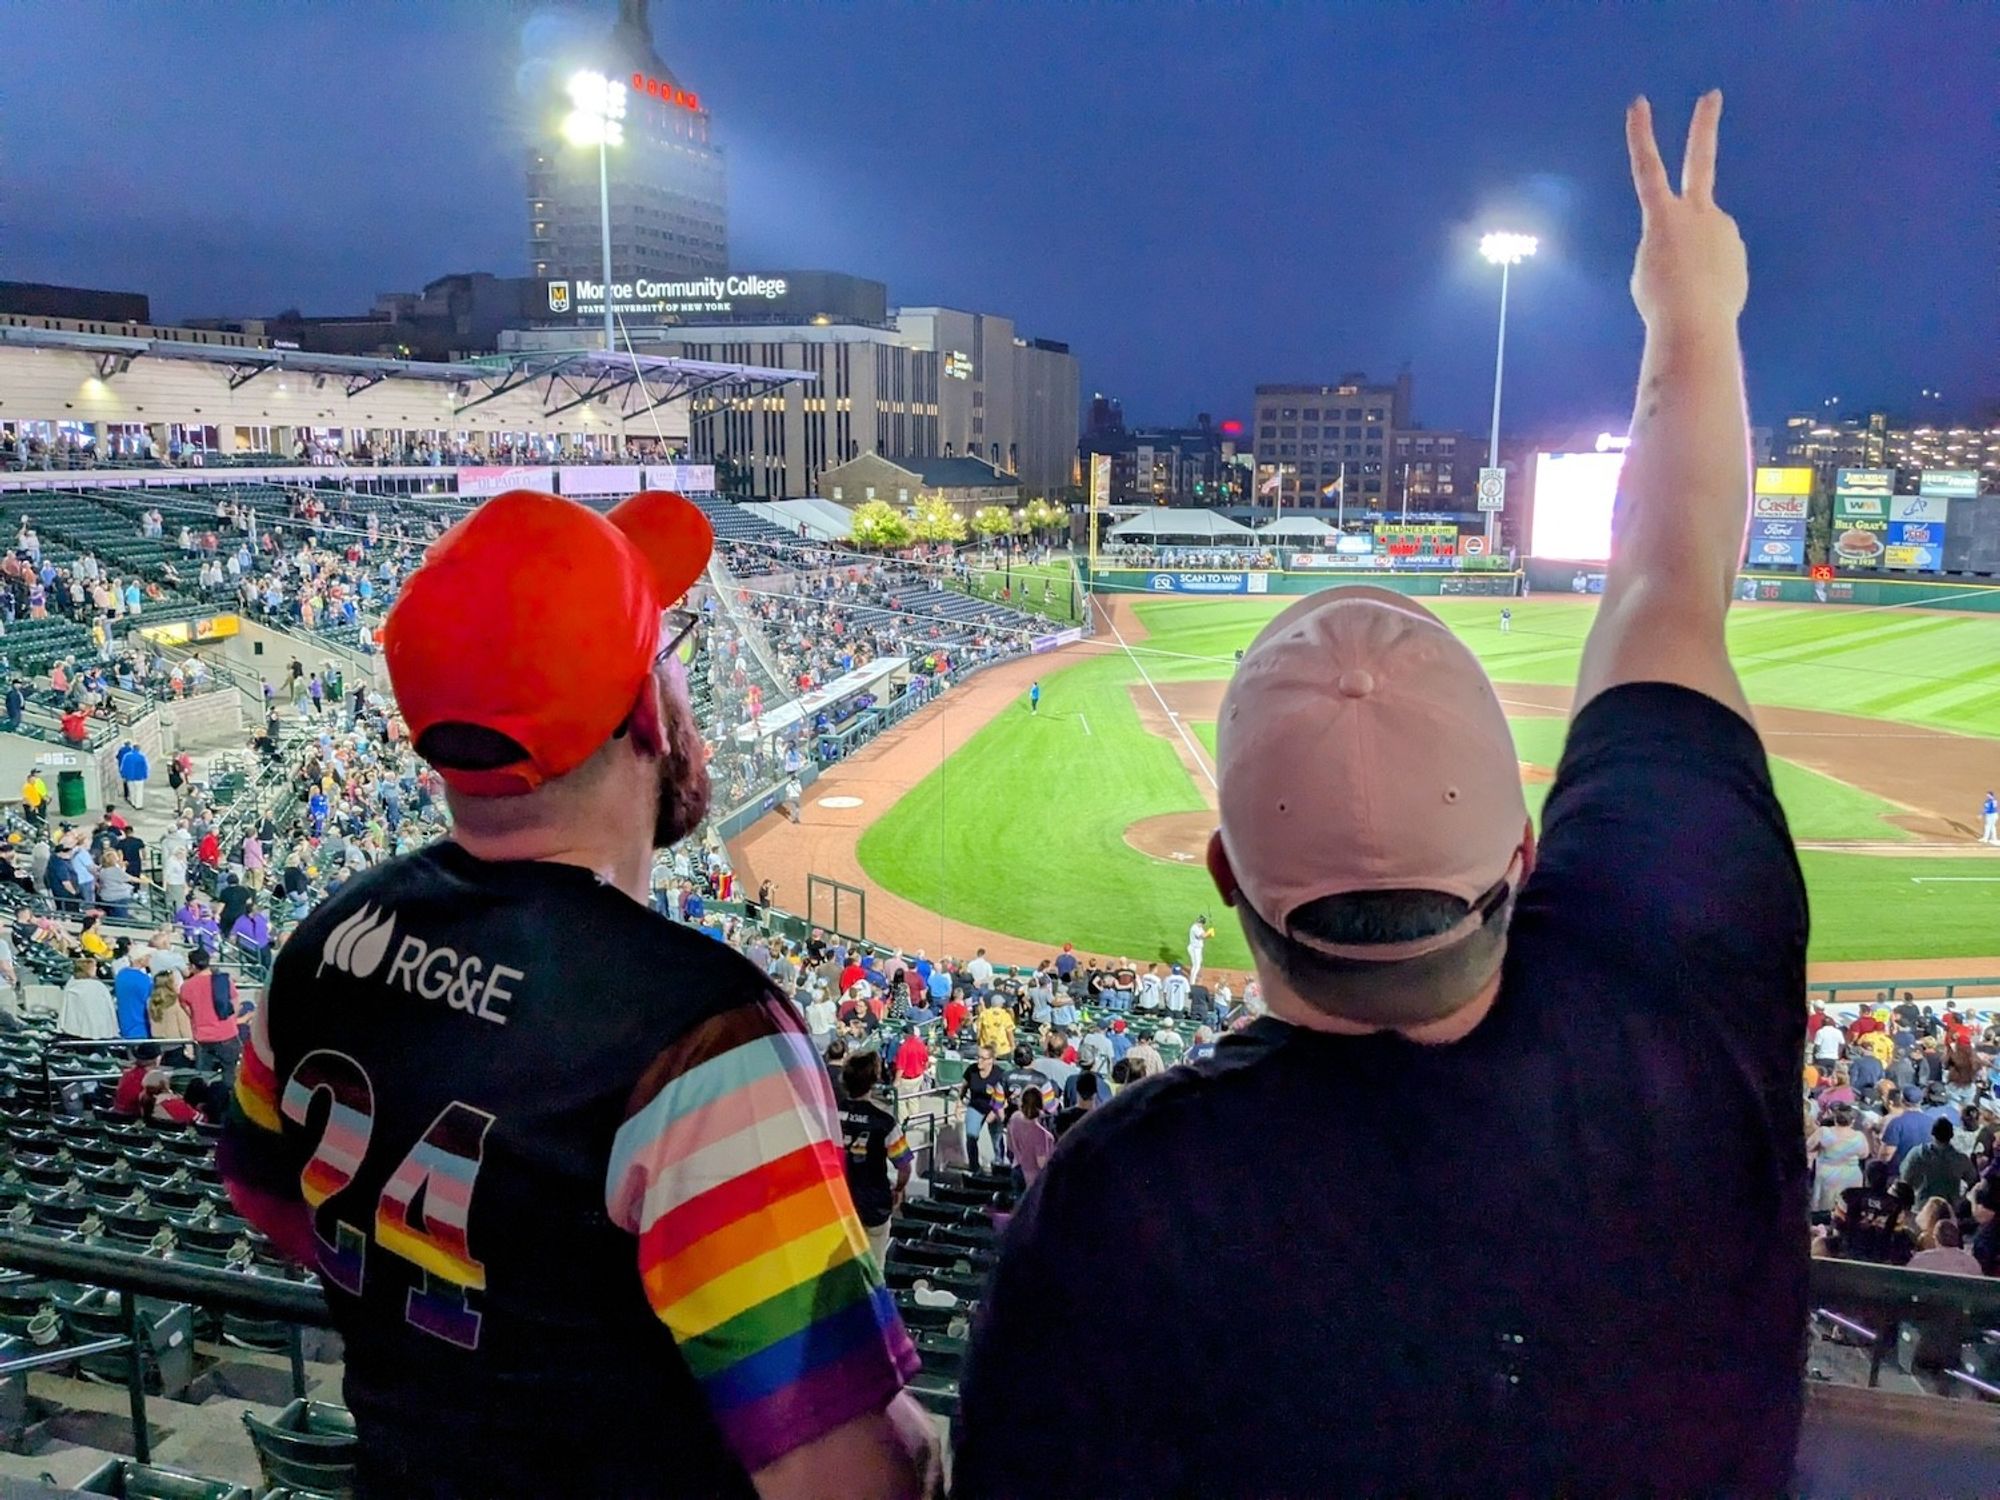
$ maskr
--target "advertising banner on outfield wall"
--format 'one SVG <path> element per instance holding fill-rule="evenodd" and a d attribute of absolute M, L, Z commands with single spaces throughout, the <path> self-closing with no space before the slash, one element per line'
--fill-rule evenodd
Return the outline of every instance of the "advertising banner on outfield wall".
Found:
<path fill-rule="evenodd" d="M 1833 515 L 1836 521 L 1849 519 L 1888 520 L 1891 497 L 1884 495 L 1864 495 L 1837 493 L 1834 500 Z"/>
<path fill-rule="evenodd" d="M 1872 495 L 1886 497 L 1893 492 L 1894 471 L 1886 469 L 1841 468 L 1836 471 L 1835 494 Z"/>
<path fill-rule="evenodd" d="M 559 469 L 560 492 L 567 497 L 600 496 L 609 495 L 628 496 L 642 490 L 641 469 L 635 465 L 566 465 Z"/>
<path fill-rule="evenodd" d="M 1890 569 L 1937 571 L 1942 570 L 1946 532 L 1945 523 L 1933 521 L 1891 521 L 1884 535 L 1884 565 Z"/>
<path fill-rule="evenodd" d="M 1749 567 L 1795 567 L 1803 564 L 1805 558 L 1806 522 L 1802 519 L 1760 518 L 1752 520 L 1748 534 L 1745 563 Z"/>
<path fill-rule="evenodd" d="M 1358 569 L 1390 566 L 1394 560 L 1385 555 L 1374 552 L 1371 548 L 1362 551 L 1349 553 L 1317 552 L 1298 552 L 1291 554 L 1290 565 L 1297 569 Z"/>
<path fill-rule="evenodd" d="M 1803 521 L 1809 511 L 1810 497 L 1804 495 L 1759 493 L 1753 496 L 1753 518 L 1783 519 Z"/>
<path fill-rule="evenodd" d="M 1922 495 L 1946 498 L 1974 498 L 1979 492 L 1979 471 L 1966 469 L 1948 470 L 1925 470 L 1920 472 L 1919 491 Z"/>
<path fill-rule="evenodd" d="M 548 492 L 553 489 L 554 471 L 551 467 L 499 467 L 464 467 L 457 470 L 457 493 L 462 496 L 491 497 L 517 488 Z"/>
<path fill-rule="evenodd" d="M 646 465 L 644 475 L 646 488 L 686 493 L 707 493 L 715 491 L 715 468 L 713 464 L 680 464 L 676 465 Z"/>
<path fill-rule="evenodd" d="M 1889 504 L 1889 518 L 1892 523 L 1930 523 L 1942 528 L 1949 523 L 1952 501 L 1946 497 L 1920 494 L 1891 496 Z"/>
<path fill-rule="evenodd" d="M 1148 589 L 1156 593 L 1217 594 L 1263 594 L 1269 592 L 1269 575 L 1264 573 L 1156 572 L 1148 575 Z"/>
<path fill-rule="evenodd" d="M 1813 470 L 1809 467 L 1760 467 L 1755 470 L 1754 492 L 1758 494 L 1783 495 L 1810 495 L 1812 487 Z"/>
<path fill-rule="evenodd" d="M 1889 524 L 1886 520 L 1863 517 L 1837 517 L 1833 524 L 1832 557 L 1837 566 L 1850 569 L 1875 569 L 1881 566 L 1887 528 Z"/>

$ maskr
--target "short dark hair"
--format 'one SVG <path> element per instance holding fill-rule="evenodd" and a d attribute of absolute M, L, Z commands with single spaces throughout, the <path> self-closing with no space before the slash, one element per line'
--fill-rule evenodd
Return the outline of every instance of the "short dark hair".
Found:
<path fill-rule="evenodd" d="M 1322 898 L 1299 907 L 1288 917 L 1288 931 L 1281 932 L 1245 902 L 1237 906 L 1249 946 L 1277 969 L 1289 988 L 1318 1009 L 1339 1015 L 1348 1000 L 1366 1012 L 1369 991 L 1393 974 L 1401 986 L 1454 990 L 1478 968 L 1480 982 L 1490 976 L 1498 941 L 1511 910 L 1511 886 L 1503 882 L 1482 905 L 1487 914 L 1484 928 L 1436 953 L 1390 963 L 1327 956 L 1295 939 L 1294 934 L 1326 943 L 1347 946 L 1385 945 L 1416 941 L 1448 931 L 1466 918 L 1473 904 L 1443 892 L 1408 889 L 1356 892 Z"/>
<path fill-rule="evenodd" d="M 1024 1042 L 1017 1045 L 1013 1052 L 1013 1060 L 1016 1065 L 1022 1067 L 1027 1067 L 1033 1060 L 1034 1055 L 1029 1045 Z"/>
<path fill-rule="evenodd" d="M 205 947 L 197 946 L 190 955 L 190 965 L 197 970 L 204 970 L 208 968 L 211 962 L 210 954 Z"/>
<path fill-rule="evenodd" d="M 1076 1080 L 1076 1095 L 1079 1101 L 1095 1099 L 1099 1091 L 1099 1079 L 1093 1071 L 1085 1070 L 1079 1074 Z"/>
<path fill-rule="evenodd" d="M 845 1059 L 842 1070 L 842 1084 L 850 1098 L 861 1099 L 876 1088 L 881 1078 L 881 1062 L 879 1053 L 871 1050 L 857 1053 Z"/>
<path fill-rule="evenodd" d="M 1931 1132 L 1933 1140 L 1942 1144 L 1949 1144 L 1954 1136 L 1954 1127 L 1948 1118 L 1940 1117 L 1934 1121 Z"/>

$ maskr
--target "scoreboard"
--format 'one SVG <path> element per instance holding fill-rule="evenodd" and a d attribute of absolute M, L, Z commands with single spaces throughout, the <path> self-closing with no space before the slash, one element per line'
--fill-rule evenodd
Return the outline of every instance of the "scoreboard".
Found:
<path fill-rule="evenodd" d="M 1372 528 L 1376 554 L 1390 558 L 1392 566 L 1454 566 L 1459 553 L 1459 532 L 1456 526 L 1445 524 L 1377 524 Z"/>
<path fill-rule="evenodd" d="M 1943 566 L 1946 571 L 1987 574 L 2000 573 L 2000 496 L 1987 495 L 1953 500 L 1943 555 Z"/>

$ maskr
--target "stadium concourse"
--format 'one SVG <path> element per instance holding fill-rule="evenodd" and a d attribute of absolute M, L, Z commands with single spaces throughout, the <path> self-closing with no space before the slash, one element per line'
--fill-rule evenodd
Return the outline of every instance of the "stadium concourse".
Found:
<path fill-rule="evenodd" d="M 0 510 L 14 542 L 0 616 L 44 561 L 85 582 L 84 604 L 18 620 L 1 640 L 30 691 L 18 735 L 59 736 L 59 713 L 84 708 L 88 740 L 106 747 L 200 695 L 225 695 L 243 725 L 150 757 L 143 809 L 106 781 L 112 804 L 44 812 L 53 846 L 107 844 L 140 867 L 125 901 L 101 883 L 85 898 L 27 810 L 9 812 L 16 858 L 0 865 L 15 994 L 0 1025 L 0 1243 L 36 1268 L 0 1286 L 0 1364 L 32 1352 L 36 1368 L 0 1377 L 0 1478 L 160 1486 L 137 1466 L 189 1475 L 169 1494 L 340 1493 L 352 1477 L 353 1429 L 341 1408 L 338 1340 L 296 1327 L 313 1284 L 236 1215 L 213 1172 L 213 1056 L 146 1055 L 179 1044 L 177 975 L 203 947 L 233 976 L 235 1017 L 190 1016 L 204 1031 L 255 1008 L 268 958 L 311 905 L 375 862 L 446 832 L 441 797 L 372 670 L 379 620 L 424 546 L 466 507 L 448 499 L 264 483 L 244 488 L 13 494 Z M 955 1412 L 967 1338 L 1006 1216 L 1055 1138 L 1103 1100 L 1255 1020 L 1262 1002 L 1241 976 L 1007 940 L 870 890 L 870 927 L 896 934 L 895 946 L 844 940 L 800 917 L 807 870 L 867 882 L 835 853 L 886 800 L 914 784 L 1048 671 L 1055 634 L 1046 620 L 961 593 L 931 555 L 884 562 L 805 541 L 705 496 L 720 541 L 689 671 L 717 793 L 714 825 L 655 863 L 655 907 L 742 951 L 794 1000 L 816 1045 L 891 1123 L 883 1159 L 849 1166 L 852 1190 L 922 1364 L 912 1389 L 941 1422 Z M 1966 1002 L 1913 984 L 1920 1004 L 1870 990 L 1819 1006 L 1800 1105 L 1826 1187 L 1817 1252 L 1842 1275 L 1949 1252 L 1955 1235 L 1989 1276 L 2000 1269 L 1992 1218 L 1976 1203 L 1898 1202 L 1883 1232 L 1875 1198 L 1847 1198 L 1850 1165 L 1878 1158 L 1899 1169 L 1918 1128 L 1943 1119 L 1975 1169 L 1991 1168 L 1996 1121 L 1980 1112 L 2000 1048 L 1992 1000 Z M 1933 1398 L 1966 1394 L 1941 1312 L 1925 1358 L 1884 1360 L 1866 1345 L 1869 1299 L 1830 1296 L 1810 1353 L 1816 1380 Z M 270 632 L 269 672 L 248 673 L 210 651 L 149 642 L 132 628 L 226 609 Z M 111 970 L 143 966 L 155 983 L 139 1005 L 112 974 L 112 1027 L 96 1024 L 73 959 L 104 940 Z M 145 1440 L 133 1424 L 122 1298 L 138 1297 Z M 89 571 L 111 557 L 142 594 L 139 613 L 99 605 Z M 1900 1472 L 1955 1472 L 1957 1433 L 1938 1429 L 1924 1458 L 1898 1437 Z M 155 1279 L 223 1270 L 256 1307 L 204 1305 L 220 1283 Z M 1807 1442 L 1847 1460 L 1839 1419 L 1815 1407 Z M 913 1165 L 906 1193 L 867 1174 Z M 124 911 L 89 928 L 90 901 Z"/>

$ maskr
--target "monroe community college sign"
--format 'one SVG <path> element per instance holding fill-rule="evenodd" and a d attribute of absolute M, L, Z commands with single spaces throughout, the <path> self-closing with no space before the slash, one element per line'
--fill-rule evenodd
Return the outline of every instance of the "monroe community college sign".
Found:
<path fill-rule="evenodd" d="M 641 278 L 610 283 L 611 304 L 614 312 L 676 317 L 740 313 L 776 305 L 788 295 L 789 283 L 785 278 L 751 274 L 672 280 Z M 547 281 L 543 305 L 552 316 L 602 315 L 605 307 L 606 283 L 579 278 Z"/>

